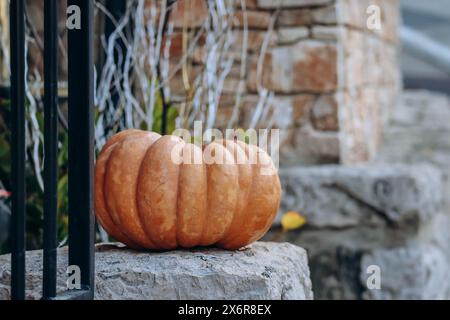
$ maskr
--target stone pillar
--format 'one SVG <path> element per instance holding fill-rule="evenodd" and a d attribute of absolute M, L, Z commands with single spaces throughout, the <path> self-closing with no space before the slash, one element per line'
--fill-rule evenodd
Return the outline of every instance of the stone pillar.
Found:
<path fill-rule="evenodd" d="M 242 43 L 244 20 L 248 25 L 248 47 L 244 94 L 242 100 L 239 125 L 245 128 L 254 114 L 261 89 L 266 89 L 275 93 L 275 127 L 283 128 L 282 137 L 281 164 L 321 163 L 355 163 L 367 161 L 374 156 L 380 144 L 383 125 L 394 105 L 400 85 L 399 68 L 397 59 L 398 49 L 397 29 L 399 21 L 399 0 L 246 0 L 244 11 L 240 1 L 236 1 L 236 37 L 235 54 L 238 61 Z M 235 103 L 234 97 L 239 85 L 239 65 L 235 65 L 226 80 L 217 123 L 218 127 L 226 125 Z M 206 13 L 203 0 L 181 0 L 180 5 L 184 10 L 190 10 L 187 16 L 196 18 L 184 20 L 192 27 L 197 27 Z M 371 14 L 371 6 L 380 10 L 381 30 L 371 30 L 366 26 Z M 182 20 L 182 10 L 177 10 L 174 19 Z M 173 82 L 179 85 L 174 88 L 182 88 L 181 80 Z M 268 126 L 262 120 L 260 127 Z M 175 33 L 175 38 L 182 38 L 180 34 Z M 195 67 L 190 71 L 195 73 Z"/>
<path fill-rule="evenodd" d="M 318 0 L 292 0 L 283 2 L 276 26 L 276 40 L 269 50 L 264 65 L 263 86 L 278 93 L 279 105 L 289 105 L 292 110 L 292 119 L 285 147 L 282 151 L 282 159 L 288 163 L 314 162 L 339 162 L 347 164 L 361 162 L 371 159 L 379 147 L 383 122 L 388 116 L 393 107 L 400 84 L 399 70 L 397 58 L 397 30 L 399 15 L 398 1 L 382 0 L 375 1 L 347 0 L 328 1 Z M 366 11 L 370 5 L 377 5 L 381 11 L 381 31 L 372 31 L 367 28 L 367 20 L 369 16 Z M 276 1 L 261 1 L 256 1 L 255 11 L 276 10 L 277 6 Z M 255 67 L 250 69 L 249 91 L 255 92 Z"/>

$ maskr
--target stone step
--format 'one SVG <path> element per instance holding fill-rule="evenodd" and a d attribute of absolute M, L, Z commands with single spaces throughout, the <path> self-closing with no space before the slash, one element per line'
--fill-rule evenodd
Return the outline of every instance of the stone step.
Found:
<path fill-rule="evenodd" d="M 313 298 L 306 251 L 298 246 L 286 243 L 268 243 L 258 242 L 242 250 L 236 251 L 227 251 L 211 248 L 206 249 L 173 251 L 160 253 L 140 252 L 127 249 L 114 244 L 104 244 L 96 247 L 96 282 L 95 299 L 102 300 L 150 300 L 169 299 L 202 300 L 206 299 L 233 300 L 295 299 L 308 300 Z M 42 278 L 42 251 L 27 252 L 27 299 L 40 299 Z M 9 299 L 10 265 L 10 255 L 0 256 L 0 300 Z M 58 251 L 58 292 L 64 292 L 66 287 L 67 248 L 63 248 Z"/>
<path fill-rule="evenodd" d="M 280 170 L 280 176 L 284 192 L 282 203 L 282 211 L 298 211 L 305 215 L 311 228 L 346 228 L 360 226 L 380 227 L 395 226 L 401 228 L 404 224 L 417 223 L 425 223 L 441 210 L 442 196 L 442 179 L 440 171 L 432 166 L 423 165 L 377 164 L 369 164 L 354 166 L 341 166 L 333 165 L 284 168 Z"/>
<path fill-rule="evenodd" d="M 293 243 L 306 248 L 308 252 L 315 298 L 322 299 L 442 299 L 450 297 L 450 239 L 448 232 L 450 225 L 450 215 L 446 214 L 442 204 L 443 192 L 441 171 L 434 166 L 391 164 L 386 163 L 355 166 L 327 166 L 297 167 L 281 169 L 280 174 L 284 192 L 282 211 L 298 211 L 306 217 L 307 225 L 299 230 L 285 233 L 276 228 L 267 235 L 266 240 L 276 239 Z M 367 285 L 373 270 L 380 270 L 380 288 L 374 288 Z"/>

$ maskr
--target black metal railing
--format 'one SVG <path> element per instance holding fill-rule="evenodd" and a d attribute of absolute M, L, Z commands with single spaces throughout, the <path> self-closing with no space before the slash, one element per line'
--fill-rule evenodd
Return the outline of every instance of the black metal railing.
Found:
<path fill-rule="evenodd" d="M 58 0 L 45 0 L 45 21 L 44 40 L 45 44 L 44 79 L 45 84 L 44 111 L 45 120 L 44 149 L 45 154 L 44 173 L 44 251 L 43 274 L 43 299 L 94 299 L 94 232 L 93 195 L 94 133 L 93 106 L 94 102 L 93 19 L 93 0 L 68 0 L 68 6 L 76 5 L 80 10 L 81 28 L 68 30 L 69 135 L 69 265 L 77 265 L 81 272 L 81 290 L 71 290 L 57 296 L 56 292 L 57 278 L 57 240 L 56 235 L 57 195 L 58 91 Z M 25 37 L 25 0 L 10 0 L 11 78 L 12 133 L 11 147 L 12 151 L 12 206 L 11 233 L 12 239 L 11 248 L 12 252 L 11 267 L 11 298 L 17 300 L 25 300 L 25 196 L 26 192 L 25 177 L 26 146 L 25 141 Z"/>
<path fill-rule="evenodd" d="M 57 166 L 58 144 L 58 59 L 57 51 L 58 33 L 50 30 L 57 30 L 58 26 L 58 2 L 46 0 L 44 4 L 44 30 L 51 31 L 44 34 L 44 96 L 44 150 L 45 154 L 44 165 L 45 192 L 44 207 L 44 243 L 43 262 L 44 266 L 43 271 L 43 298 L 56 297 L 56 277 L 57 271 L 56 267 L 57 255 L 57 193 L 58 173 Z"/>
<path fill-rule="evenodd" d="M 25 298 L 25 193 L 25 158 L 26 156 L 25 133 L 25 33 L 24 0 L 11 0 L 10 5 L 10 29 L 11 33 L 10 37 L 11 59 L 11 112 L 12 116 L 11 133 L 11 176 L 12 196 L 11 229 L 11 298 L 21 300 Z"/>

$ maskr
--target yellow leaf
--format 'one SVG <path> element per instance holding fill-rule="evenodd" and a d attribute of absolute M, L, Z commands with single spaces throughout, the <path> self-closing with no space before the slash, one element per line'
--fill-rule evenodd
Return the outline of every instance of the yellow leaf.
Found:
<path fill-rule="evenodd" d="M 289 211 L 283 215 L 282 220 L 281 218 L 281 223 L 283 230 L 288 231 L 295 230 L 300 228 L 305 225 L 307 221 L 305 217 L 299 213 L 293 211 Z"/>

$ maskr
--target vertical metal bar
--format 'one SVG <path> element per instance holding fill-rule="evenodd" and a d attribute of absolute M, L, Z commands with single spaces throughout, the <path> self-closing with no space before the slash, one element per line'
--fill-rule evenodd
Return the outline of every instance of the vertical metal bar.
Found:
<path fill-rule="evenodd" d="M 79 266 L 81 271 L 81 285 L 83 290 L 89 290 L 92 299 L 94 291 L 94 226 L 93 203 L 93 177 L 94 155 L 94 120 L 93 116 L 94 92 L 94 82 L 93 37 L 94 33 L 93 14 L 93 0 L 68 0 L 68 6 L 76 6 L 79 10 L 81 21 L 81 29 L 73 29 L 68 31 L 68 41 L 69 67 L 68 71 L 69 93 L 69 264 Z"/>
<path fill-rule="evenodd" d="M 57 48 L 58 38 L 58 0 L 45 0 L 44 9 L 44 69 L 45 92 L 44 105 L 45 127 L 44 145 L 45 153 L 44 174 L 45 178 L 44 219 L 44 233 L 43 286 L 43 299 L 50 299 L 56 297 L 57 261 L 57 186 L 58 176 L 57 163 L 58 125 L 58 52 Z"/>
<path fill-rule="evenodd" d="M 10 4 L 11 56 L 11 91 L 12 125 L 11 137 L 12 157 L 11 165 L 12 201 L 11 233 L 12 239 L 11 247 L 12 251 L 11 267 L 12 271 L 11 282 L 11 297 L 15 300 L 25 300 L 25 195 L 26 193 L 25 184 L 25 103 L 24 99 L 25 93 L 25 29 L 24 6 L 24 0 L 11 0 Z"/>

